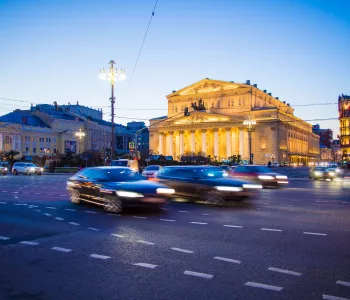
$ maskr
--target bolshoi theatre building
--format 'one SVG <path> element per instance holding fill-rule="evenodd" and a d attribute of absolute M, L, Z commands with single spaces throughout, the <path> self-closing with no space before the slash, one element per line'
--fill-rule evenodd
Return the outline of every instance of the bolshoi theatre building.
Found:
<path fill-rule="evenodd" d="M 280 101 L 278 97 L 274 97 L 265 90 L 260 90 L 256 84 L 251 85 L 249 80 L 245 83 L 236 83 L 232 81 L 220 81 L 207 78 L 167 95 L 168 105 L 168 114 L 164 117 L 150 119 L 150 151 L 154 154 L 162 154 L 178 159 L 183 155 L 197 155 L 210 156 L 220 161 L 224 160 L 234 155 L 240 155 L 243 160 L 249 161 L 250 147 L 253 158 L 255 164 L 265 164 L 269 161 L 273 162 L 306 163 L 317 161 L 320 152 L 319 145 L 319 136 L 312 133 L 312 125 L 294 116 L 294 110 L 288 103 Z M 253 122 L 249 129 L 247 124 L 248 120 Z"/>

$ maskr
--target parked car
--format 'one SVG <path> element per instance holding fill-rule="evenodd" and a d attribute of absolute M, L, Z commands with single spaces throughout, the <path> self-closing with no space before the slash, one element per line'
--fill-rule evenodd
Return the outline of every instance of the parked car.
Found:
<path fill-rule="evenodd" d="M 288 177 L 285 175 L 277 173 L 272 171 L 267 167 L 254 165 L 250 165 L 248 166 L 237 166 L 230 175 L 235 178 L 252 181 L 260 184 L 264 187 L 279 187 L 288 184 Z"/>
<path fill-rule="evenodd" d="M 140 205 L 158 207 L 164 204 L 175 191 L 168 187 L 159 183 L 146 180 L 139 174 L 134 172 L 129 168 L 125 167 L 94 167 L 92 168 L 86 168 L 80 171 L 68 179 L 67 186 L 71 202 L 78 204 L 83 201 L 103 206 L 106 211 L 117 213 L 122 211 L 123 207 L 127 205 Z"/>
<path fill-rule="evenodd" d="M 155 178 L 157 173 L 162 169 L 162 167 L 158 165 L 149 165 L 151 166 L 147 166 L 142 173 L 142 177 L 143 176 L 147 178 Z"/>
<path fill-rule="evenodd" d="M 16 175 L 20 174 L 31 175 L 33 174 L 42 175 L 44 169 L 32 163 L 18 162 L 17 162 L 13 165 L 12 169 L 12 173 Z"/>
<path fill-rule="evenodd" d="M 4 166 L 0 165 L 0 173 L 3 175 L 7 175 L 8 171 L 8 168 Z"/>
<path fill-rule="evenodd" d="M 135 172 L 139 172 L 139 165 L 137 160 L 121 159 L 117 160 L 113 160 L 112 159 L 111 166 L 126 167 L 130 168 L 131 169 Z"/>
<path fill-rule="evenodd" d="M 321 179 L 328 179 L 333 180 L 336 176 L 336 172 L 334 171 L 329 170 L 327 167 L 322 166 L 318 166 L 313 168 L 309 171 L 309 178 L 312 179 L 316 180 Z"/>
<path fill-rule="evenodd" d="M 262 186 L 258 184 L 253 184 L 245 181 L 229 178 L 226 172 L 219 167 L 205 166 L 171 166 L 165 167 L 157 174 L 158 181 L 172 188 L 176 191 L 176 195 L 189 197 L 190 199 L 216 205 L 224 205 L 227 201 L 234 200 L 240 200 L 254 195 L 256 191 L 262 188 Z"/>

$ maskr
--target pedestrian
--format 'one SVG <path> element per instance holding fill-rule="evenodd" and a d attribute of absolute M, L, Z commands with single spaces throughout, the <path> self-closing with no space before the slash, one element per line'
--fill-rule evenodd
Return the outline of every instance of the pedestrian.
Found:
<path fill-rule="evenodd" d="M 52 161 L 50 161 L 49 166 L 49 172 L 52 173 L 53 173 L 53 165 Z"/>
<path fill-rule="evenodd" d="M 268 167 L 271 168 L 271 163 L 272 165 L 271 161 L 268 161 Z"/>

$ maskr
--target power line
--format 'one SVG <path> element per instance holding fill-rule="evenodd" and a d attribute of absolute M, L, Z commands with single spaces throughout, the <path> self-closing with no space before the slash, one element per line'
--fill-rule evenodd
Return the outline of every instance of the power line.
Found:
<path fill-rule="evenodd" d="M 145 33 L 140 49 L 135 63 L 134 67 L 129 83 L 128 88 L 129 88 L 132 82 L 132 80 L 134 76 L 138 63 L 146 38 L 151 24 L 158 1 L 159 0 L 156 0 L 151 16 Z"/>

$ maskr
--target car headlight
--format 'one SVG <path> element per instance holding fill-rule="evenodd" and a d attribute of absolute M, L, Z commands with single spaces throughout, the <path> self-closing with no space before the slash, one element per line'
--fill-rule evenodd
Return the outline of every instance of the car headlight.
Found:
<path fill-rule="evenodd" d="M 228 173 L 226 171 L 223 173 L 223 177 L 228 177 Z"/>
<path fill-rule="evenodd" d="M 242 187 L 238 187 L 222 186 L 215 186 L 214 188 L 219 191 L 225 191 L 238 192 L 243 191 L 243 188 Z"/>
<path fill-rule="evenodd" d="M 103 193 L 109 194 L 113 194 L 114 190 L 103 188 L 99 188 L 99 191 Z"/>
<path fill-rule="evenodd" d="M 277 175 L 276 178 L 279 179 L 286 179 L 284 180 L 288 179 L 288 177 L 284 175 Z"/>
<path fill-rule="evenodd" d="M 141 194 L 136 192 L 124 191 L 116 191 L 116 194 L 121 197 L 134 198 L 138 198 L 145 197 Z"/>
<path fill-rule="evenodd" d="M 41 172 L 45 171 L 44 170 L 44 168 L 40 168 Z"/>
<path fill-rule="evenodd" d="M 170 188 L 157 188 L 157 194 L 174 194 L 175 192 L 175 190 Z"/>
<path fill-rule="evenodd" d="M 259 175 L 258 178 L 262 180 L 270 180 L 274 179 L 274 177 L 269 175 Z"/>
<path fill-rule="evenodd" d="M 262 185 L 254 184 L 243 184 L 243 188 L 248 189 L 262 189 Z"/>
<path fill-rule="evenodd" d="M 321 172 L 317 171 L 315 171 L 314 174 L 316 176 L 320 176 L 323 174 Z"/>
<path fill-rule="evenodd" d="M 8 171 L 8 170 L 5 166 L 4 171 Z"/>
<path fill-rule="evenodd" d="M 334 176 L 335 174 L 336 173 L 332 171 L 330 172 L 329 173 L 330 176 Z"/>
<path fill-rule="evenodd" d="M 33 167 L 30 168 L 31 171 L 35 171 L 35 168 Z"/>
<path fill-rule="evenodd" d="M 338 169 L 334 170 L 338 173 L 341 171 Z"/>

